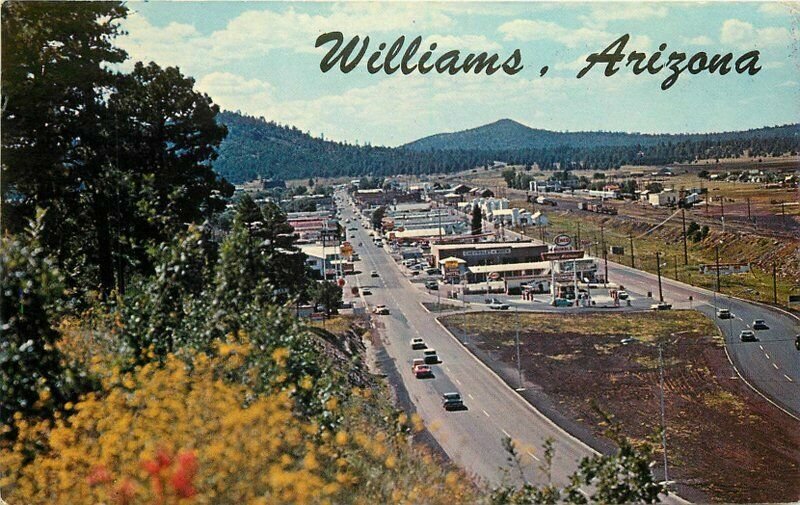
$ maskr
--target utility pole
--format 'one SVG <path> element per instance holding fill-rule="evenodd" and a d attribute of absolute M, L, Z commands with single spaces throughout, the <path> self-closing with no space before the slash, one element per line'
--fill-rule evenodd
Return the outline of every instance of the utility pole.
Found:
<path fill-rule="evenodd" d="M 662 441 L 662 445 L 664 465 L 664 482 L 666 487 L 669 480 L 668 473 L 667 442 L 666 431 L 665 413 L 664 392 L 663 358 L 662 351 L 662 346 L 659 342 L 658 346 L 659 358 L 660 408 L 661 421 Z"/>
<path fill-rule="evenodd" d="M 688 265 L 688 261 L 687 238 L 686 233 L 685 212 L 685 208 L 681 208 L 682 218 L 683 240 L 684 261 L 684 265 Z M 676 277 L 677 279 L 677 274 Z"/>
<path fill-rule="evenodd" d="M 773 300 L 774 304 L 777 304 L 777 279 L 776 264 L 774 261 L 772 266 L 773 288 Z"/>
<path fill-rule="evenodd" d="M 518 388 L 516 388 L 516 391 L 524 391 L 522 376 L 521 368 L 520 351 L 520 328 L 519 311 L 518 307 L 515 307 L 516 317 L 517 321 L 516 328 L 516 356 L 518 372 Z"/>
<path fill-rule="evenodd" d="M 632 234 L 629 234 L 630 244 L 630 252 L 631 264 L 631 268 L 635 268 L 635 264 L 634 247 L 633 238 Z"/>
<path fill-rule="evenodd" d="M 720 293 L 720 276 L 719 253 L 719 246 L 715 244 L 715 252 L 716 274 L 716 291 Z"/>
<path fill-rule="evenodd" d="M 659 302 L 663 302 L 662 284 L 661 279 L 660 253 L 657 250 L 656 254 L 657 270 L 658 283 L 659 295 Z"/>
<path fill-rule="evenodd" d="M 462 293 L 463 315 L 463 323 L 464 327 L 463 342 L 464 345 L 467 345 L 468 341 L 467 335 L 467 318 L 466 295 L 466 275 L 462 284 Z"/>
<path fill-rule="evenodd" d="M 748 221 L 752 221 L 751 216 L 751 202 L 750 197 L 748 197 L 746 198 L 747 206 L 747 211 Z"/>
<path fill-rule="evenodd" d="M 577 226 L 577 234 L 576 249 L 578 249 L 580 248 L 581 234 L 581 226 L 580 221 L 578 221 Z"/>

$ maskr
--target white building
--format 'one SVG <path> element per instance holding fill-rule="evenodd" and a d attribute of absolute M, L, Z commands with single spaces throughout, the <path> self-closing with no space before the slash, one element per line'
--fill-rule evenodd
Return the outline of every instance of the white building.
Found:
<path fill-rule="evenodd" d="M 666 206 L 677 205 L 680 197 L 679 192 L 674 190 L 666 190 L 659 193 L 652 193 L 648 194 L 648 201 L 653 207 Z"/>

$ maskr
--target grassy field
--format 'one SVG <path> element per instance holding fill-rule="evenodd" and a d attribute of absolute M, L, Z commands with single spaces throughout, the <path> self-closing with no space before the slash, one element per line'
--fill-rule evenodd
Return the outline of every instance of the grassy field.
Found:
<path fill-rule="evenodd" d="M 773 302 L 772 270 L 759 266 L 757 262 L 759 258 L 767 258 L 776 248 L 775 239 L 764 237 L 743 237 L 712 230 L 704 240 L 697 242 L 687 241 L 688 265 L 684 265 L 682 234 L 679 218 L 672 226 L 665 226 L 653 233 L 641 236 L 651 226 L 628 219 L 584 213 L 580 214 L 570 211 L 557 210 L 546 213 L 550 223 L 546 229 L 546 239 L 561 233 L 576 237 L 579 233 L 586 250 L 591 254 L 602 257 L 601 236 L 607 247 L 623 246 L 625 254 L 621 255 L 608 254 L 608 260 L 630 265 L 630 235 L 634 235 L 634 267 L 656 274 L 656 252 L 661 253 L 661 275 L 697 286 L 713 290 L 716 286 L 716 276 L 712 274 L 701 274 L 698 270 L 699 264 L 713 264 L 715 260 L 715 246 L 719 248 L 720 263 L 751 261 L 751 272 L 744 274 L 720 275 L 720 288 L 722 293 L 769 303 Z M 779 262 L 777 281 L 777 296 L 779 304 L 786 306 L 788 295 L 800 292 L 800 287 L 794 273 L 789 271 L 791 264 L 783 265 Z M 532 228 L 522 232 L 538 239 L 539 233 Z M 786 244 L 786 254 L 791 255 L 783 261 L 792 262 L 791 244 Z M 517 206 L 530 205 L 525 202 L 513 202 Z M 690 221 L 687 217 L 687 227 Z"/>
<path fill-rule="evenodd" d="M 526 388 L 545 406 L 590 429 L 598 437 L 602 436 L 607 414 L 636 444 L 649 440 L 660 431 L 661 372 L 663 368 L 663 389 L 670 478 L 693 489 L 681 488 L 691 500 L 699 502 L 783 502 L 796 500 L 800 493 L 800 438 L 795 421 L 774 408 L 735 377 L 735 373 L 727 360 L 719 332 L 711 320 L 696 311 L 570 314 L 519 313 L 518 317 L 495 313 L 468 313 L 466 325 L 473 353 L 516 388 L 516 335 L 519 328 L 520 362 Z M 465 330 L 463 315 L 442 316 L 441 321 L 457 336 Z M 661 454 L 657 454 L 654 472 L 661 475 Z M 655 344 L 661 344 L 663 356 L 661 361 Z M 627 336 L 637 339 L 623 344 Z"/>

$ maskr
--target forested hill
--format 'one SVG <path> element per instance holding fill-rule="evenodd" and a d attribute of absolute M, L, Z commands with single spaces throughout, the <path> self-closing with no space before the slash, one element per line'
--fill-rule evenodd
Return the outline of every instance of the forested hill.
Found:
<path fill-rule="evenodd" d="M 543 168 L 579 166 L 600 169 L 614 168 L 623 164 L 664 164 L 689 161 L 698 158 L 726 158 L 739 156 L 746 152 L 759 156 L 775 155 L 800 152 L 800 125 L 779 126 L 741 132 L 681 135 L 651 135 L 605 132 L 586 132 L 564 133 L 533 129 L 510 120 L 503 120 L 481 127 L 456 133 L 436 135 L 397 148 L 361 146 L 315 138 L 294 127 L 283 126 L 263 119 L 227 111 L 219 114 L 218 121 L 226 125 L 229 132 L 219 149 L 220 156 L 214 163 L 214 170 L 235 184 L 258 176 L 284 179 L 318 177 L 445 173 L 484 166 L 498 160 L 516 164 L 537 164 Z"/>
<path fill-rule="evenodd" d="M 798 136 L 800 129 L 799 124 L 763 128 L 744 131 L 700 134 L 650 134 L 596 131 L 582 132 L 558 132 L 532 128 L 510 119 L 502 119 L 495 122 L 474 128 L 451 133 L 443 133 L 430 136 L 405 144 L 404 148 L 418 151 L 439 150 L 497 150 L 542 149 L 566 146 L 585 148 L 637 146 L 652 146 L 664 143 L 711 141 L 737 141 L 755 139 L 767 139 L 790 136 Z"/>

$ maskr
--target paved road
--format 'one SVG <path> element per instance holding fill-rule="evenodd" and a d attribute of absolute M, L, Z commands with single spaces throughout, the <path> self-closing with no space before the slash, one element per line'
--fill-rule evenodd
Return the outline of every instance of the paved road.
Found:
<path fill-rule="evenodd" d="M 765 305 L 744 301 L 683 283 L 662 276 L 662 288 L 664 299 L 677 308 L 694 308 L 714 319 L 724 334 L 728 353 L 739 374 L 755 389 L 788 414 L 800 421 L 800 352 L 794 347 L 794 336 L 800 333 L 800 319 L 787 313 Z M 652 292 L 654 299 L 658 300 L 658 287 L 656 275 L 609 261 L 609 280 L 622 285 L 630 292 L 644 294 Z M 754 319 L 764 319 L 770 330 L 755 331 L 760 342 L 741 342 L 738 335 L 742 329 L 751 329 Z M 716 308 L 729 308 L 734 317 L 728 320 L 716 319 Z M 506 230 L 506 237 L 512 240 L 518 237 L 530 239 L 518 233 Z"/>
<path fill-rule="evenodd" d="M 555 457 L 552 472 L 554 482 L 564 485 L 582 457 L 592 454 L 593 450 L 564 431 L 535 409 L 470 353 L 459 340 L 442 328 L 419 302 L 432 299 L 402 274 L 399 267 L 384 250 L 375 246 L 365 230 L 359 224 L 357 232 L 347 232 L 353 244 L 362 242 L 363 246 L 356 248 L 362 258 L 356 268 L 363 273 L 348 278 L 351 284 L 372 288 L 372 294 L 365 297 L 370 305 L 383 304 L 390 308 L 391 315 L 376 316 L 388 355 L 394 360 L 406 388 L 419 413 L 438 442 L 452 460 L 482 480 L 497 484 L 506 476 L 513 482 L 519 481 L 517 473 L 508 467 L 506 454 L 500 441 L 506 435 L 515 440 L 522 456 L 526 478 L 533 483 L 544 483 L 544 477 L 538 470 L 544 441 L 549 438 L 554 439 Z M 422 353 L 410 348 L 409 341 L 415 337 L 422 337 L 429 347 L 436 349 L 442 362 L 433 366 L 435 379 L 417 379 L 411 374 L 410 363 Z M 441 394 L 452 391 L 460 391 L 468 410 L 447 413 L 441 406 Z M 347 205 L 342 211 L 342 217 L 352 219 L 347 228 L 359 221 Z M 381 273 L 379 278 L 370 277 L 372 269 Z M 677 498 L 671 497 L 668 501 L 677 502 Z"/>

